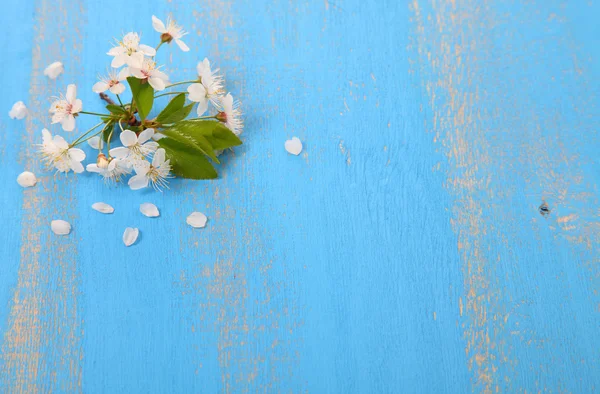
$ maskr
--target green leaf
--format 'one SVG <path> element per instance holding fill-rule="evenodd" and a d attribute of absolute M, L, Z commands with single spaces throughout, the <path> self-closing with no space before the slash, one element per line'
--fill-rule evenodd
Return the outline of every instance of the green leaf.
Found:
<path fill-rule="evenodd" d="M 108 104 L 106 107 L 107 110 L 113 114 L 121 115 L 126 113 L 126 112 L 121 106 L 113 104 Z"/>
<path fill-rule="evenodd" d="M 194 147 L 168 137 L 159 139 L 158 143 L 161 148 L 165 149 L 166 157 L 170 162 L 174 174 L 180 177 L 191 179 L 213 179 L 217 178 L 217 173 L 207 158 Z"/>
<path fill-rule="evenodd" d="M 165 117 L 161 119 L 157 118 L 157 121 L 162 124 L 170 124 L 178 122 L 184 119 L 188 116 L 192 109 L 195 104 L 196 103 L 192 103 L 186 106 L 185 106 Z"/>
<path fill-rule="evenodd" d="M 214 153 L 214 149 L 208 140 L 201 135 L 192 136 L 184 133 L 178 130 L 176 126 L 172 126 L 174 127 L 167 128 L 161 131 L 161 133 L 181 143 L 189 146 L 196 149 L 201 153 L 205 155 L 210 157 L 214 162 L 219 163 L 219 161 Z"/>
<path fill-rule="evenodd" d="M 152 108 L 153 104 L 154 96 L 154 91 L 150 84 L 134 77 L 128 77 L 127 80 L 132 92 L 134 102 L 138 111 L 141 121 L 145 120 L 147 116 L 150 112 Z"/>
<path fill-rule="evenodd" d="M 228 128 L 220 122 L 207 120 L 195 121 L 181 121 L 172 126 L 172 128 L 176 128 L 181 134 L 188 135 L 193 138 L 204 137 L 210 144 L 214 150 L 221 150 L 236 146 L 241 145 L 242 141 Z"/>
<path fill-rule="evenodd" d="M 182 93 L 175 96 L 168 104 L 159 114 L 156 119 L 159 123 L 164 123 L 163 120 L 184 107 L 185 103 L 185 95 L 186 94 Z"/>

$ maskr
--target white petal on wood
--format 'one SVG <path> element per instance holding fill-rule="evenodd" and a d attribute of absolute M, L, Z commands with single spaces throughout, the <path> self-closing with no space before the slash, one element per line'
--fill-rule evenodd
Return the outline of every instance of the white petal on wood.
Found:
<path fill-rule="evenodd" d="M 187 217 L 186 222 L 191 226 L 195 228 L 204 228 L 207 222 L 207 218 L 203 213 L 199 212 L 193 212 Z"/>
<path fill-rule="evenodd" d="M 54 233 L 58 235 L 67 235 L 70 233 L 71 229 L 71 225 L 67 222 L 63 220 L 54 220 L 52 221 L 51 222 L 51 228 Z"/>
<path fill-rule="evenodd" d="M 144 215 L 148 217 L 158 217 L 159 215 L 159 211 L 157 207 L 154 204 L 150 203 L 142 203 L 140 206 L 140 212 Z"/>
<path fill-rule="evenodd" d="M 37 178 L 36 177 L 33 173 L 26 171 L 20 174 L 17 178 L 17 183 L 21 186 L 25 188 L 34 186 L 37 182 Z"/>
<path fill-rule="evenodd" d="M 129 227 L 125 229 L 123 236 L 123 241 L 126 246 L 130 246 L 134 244 L 136 241 L 139 235 L 139 230 L 136 228 L 131 228 Z"/>
<path fill-rule="evenodd" d="M 97 202 L 92 205 L 92 209 L 93 209 L 101 213 L 108 214 L 110 214 L 114 212 L 114 208 L 108 204 L 101 202 Z"/>
<path fill-rule="evenodd" d="M 297 137 L 294 137 L 290 140 L 285 141 L 285 148 L 287 152 L 294 155 L 298 155 L 301 153 L 302 149 L 303 148 L 302 143 Z"/>

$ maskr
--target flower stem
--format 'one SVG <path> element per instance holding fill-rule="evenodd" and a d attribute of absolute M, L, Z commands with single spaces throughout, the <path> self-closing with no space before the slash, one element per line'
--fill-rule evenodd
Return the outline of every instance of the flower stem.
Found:
<path fill-rule="evenodd" d="M 81 111 L 80 111 L 77 113 L 84 114 L 100 116 L 110 116 L 110 114 L 103 114 L 91 112 Z"/>
<path fill-rule="evenodd" d="M 162 97 L 162 96 L 178 94 L 187 94 L 187 92 L 173 91 L 175 92 L 168 92 L 157 95 L 154 96 L 154 98 Z"/>
<path fill-rule="evenodd" d="M 94 126 L 83 134 L 72 143 L 71 146 L 76 146 L 82 138 L 83 138 L 95 129 L 104 123 L 105 122 L 101 122 Z"/>
<path fill-rule="evenodd" d="M 217 119 L 217 116 L 215 115 L 213 116 L 206 116 L 195 118 L 185 119 L 188 120 L 200 120 L 213 119 Z"/>
<path fill-rule="evenodd" d="M 196 83 L 199 81 L 197 80 L 192 80 L 190 81 L 186 81 L 178 82 L 167 86 L 164 88 L 169 88 L 175 86 L 185 84 Z"/>
<path fill-rule="evenodd" d="M 116 96 L 119 102 L 121 107 L 125 110 L 126 110 L 121 100 L 119 95 L 117 94 Z"/>

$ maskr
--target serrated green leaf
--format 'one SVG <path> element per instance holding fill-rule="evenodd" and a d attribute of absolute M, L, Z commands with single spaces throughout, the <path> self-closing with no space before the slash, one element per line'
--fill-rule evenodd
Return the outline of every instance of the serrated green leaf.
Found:
<path fill-rule="evenodd" d="M 143 81 L 134 77 L 128 77 L 127 80 L 132 92 L 134 102 L 138 112 L 141 121 L 145 120 L 147 116 L 150 112 L 152 108 L 154 99 L 154 90 L 150 84 L 146 81 L 142 83 Z"/>
<path fill-rule="evenodd" d="M 214 162 L 219 163 L 219 161 L 216 156 L 213 148 L 210 143 L 207 139 L 200 135 L 192 136 L 181 132 L 175 127 L 165 128 L 161 133 L 181 143 L 189 146 L 192 148 L 196 149 L 201 153 L 205 155 L 210 157 Z"/>
<path fill-rule="evenodd" d="M 182 134 L 191 136 L 193 138 L 200 136 L 204 137 L 210 144 L 214 150 L 221 150 L 236 146 L 241 145 L 242 141 L 228 128 L 220 122 L 216 121 L 203 120 L 201 121 L 193 121 L 182 121 L 175 124 L 170 128 L 175 128 Z"/>
<path fill-rule="evenodd" d="M 162 124 L 172 124 L 180 121 L 184 119 L 188 116 L 192 109 L 195 104 L 196 103 L 192 103 L 188 105 L 183 107 L 177 111 L 162 119 L 157 119 L 158 122 Z"/>
<path fill-rule="evenodd" d="M 167 118 L 174 113 L 182 109 L 185 104 L 185 93 L 182 93 L 175 96 L 159 114 L 156 119 L 159 123 L 165 123 L 163 119 Z"/>
<path fill-rule="evenodd" d="M 113 104 L 108 104 L 106 107 L 107 110 L 112 113 L 115 114 L 121 115 L 126 113 L 126 112 L 121 106 Z"/>
<path fill-rule="evenodd" d="M 159 139 L 158 143 L 161 148 L 165 149 L 166 157 L 170 162 L 174 174 L 180 177 L 191 179 L 215 179 L 218 175 L 216 171 L 206 157 L 195 148 L 169 137 Z"/>

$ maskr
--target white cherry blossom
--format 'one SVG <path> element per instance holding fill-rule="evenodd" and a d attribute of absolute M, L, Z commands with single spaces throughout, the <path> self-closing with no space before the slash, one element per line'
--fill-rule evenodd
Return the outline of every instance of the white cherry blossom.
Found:
<path fill-rule="evenodd" d="M 132 130 L 124 130 L 120 135 L 120 139 L 123 146 L 111 149 L 109 153 L 111 157 L 124 160 L 134 165 L 137 161 L 144 160 L 149 155 L 156 151 L 158 147 L 158 143 L 152 140 L 151 139 L 154 133 L 154 129 L 149 128 L 141 132 L 138 137 Z"/>
<path fill-rule="evenodd" d="M 239 135 L 242 133 L 243 129 L 242 111 L 241 111 L 239 102 L 234 100 L 231 94 L 229 92 L 226 96 L 221 98 L 219 103 L 217 106 L 219 112 L 216 116 L 218 120 L 224 123 L 234 134 Z"/>
<path fill-rule="evenodd" d="M 181 50 L 185 52 L 189 51 L 191 49 L 180 39 L 188 33 L 171 18 L 167 18 L 167 22 L 166 26 L 160 19 L 153 15 L 152 18 L 152 24 L 154 28 L 157 32 L 161 33 L 161 41 L 169 43 L 174 40 Z"/>
<path fill-rule="evenodd" d="M 155 152 L 151 164 L 147 161 L 138 161 L 134 166 L 134 168 L 136 175 L 130 178 L 128 184 L 132 190 L 136 190 L 144 188 L 151 184 L 155 189 L 160 191 L 162 187 L 167 187 L 167 178 L 171 177 L 169 173 L 171 169 L 170 160 L 165 160 L 165 150 L 161 148 Z"/>
<path fill-rule="evenodd" d="M 121 41 L 118 41 L 116 46 L 110 49 L 107 54 L 114 57 L 111 63 L 112 68 L 119 68 L 124 65 L 141 68 L 144 59 L 144 55 L 151 56 L 155 56 L 156 52 L 154 48 L 146 45 L 140 44 L 140 36 L 134 32 L 130 32 L 125 35 Z"/>
<path fill-rule="evenodd" d="M 75 84 L 70 84 L 67 88 L 67 92 L 65 96 L 57 99 L 52 103 L 49 112 L 52 113 L 52 124 L 61 123 L 63 130 L 68 131 L 74 130 L 75 126 L 75 117 L 82 109 L 82 101 L 76 98 L 77 89 Z"/>
<path fill-rule="evenodd" d="M 121 94 L 125 91 L 125 84 L 121 82 L 125 80 L 129 75 L 129 70 L 126 66 L 117 73 L 113 70 L 109 71 L 108 76 L 104 77 L 99 77 L 100 81 L 93 85 L 92 90 L 96 93 L 101 93 L 107 90 L 116 95 Z"/>
<path fill-rule="evenodd" d="M 12 107 L 10 111 L 9 112 L 9 117 L 12 119 L 17 119 L 19 120 L 24 119 L 28 112 L 27 108 L 23 102 L 24 101 L 17 101 Z"/>
<path fill-rule="evenodd" d="M 76 173 L 80 173 L 84 171 L 83 165 L 81 163 L 85 158 L 85 154 L 83 150 L 70 147 L 69 145 L 63 137 L 57 135 L 53 137 L 47 129 L 42 129 L 43 142 L 40 149 L 44 163 L 50 167 L 54 167 L 59 172 L 68 173 L 71 169 Z"/>
<path fill-rule="evenodd" d="M 192 102 L 198 102 L 197 112 L 198 116 L 202 116 L 208 108 L 208 103 L 211 102 L 214 106 L 218 105 L 220 96 L 223 92 L 223 80 L 222 76 L 218 75 L 218 69 L 211 71 L 209 59 L 205 58 L 203 61 L 198 63 L 197 67 L 197 71 L 200 82 L 192 84 L 187 88 L 189 94 L 188 97 Z"/>
<path fill-rule="evenodd" d="M 107 159 L 104 154 L 99 154 L 97 160 L 97 162 L 86 166 L 86 170 L 89 172 L 97 173 L 104 178 L 104 182 L 119 182 L 122 176 L 131 173 L 131 167 L 129 163 L 121 159 L 113 158 Z"/>
<path fill-rule="evenodd" d="M 62 63 L 58 61 L 54 62 L 45 68 L 44 73 L 44 75 L 53 80 L 57 78 L 64 71 L 64 67 Z"/>
<path fill-rule="evenodd" d="M 152 86 L 154 90 L 159 91 L 164 90 L 168 82 L 169 77 L 166 74 L 159 70 L 159 68 L 153 60 L 146 58 L 143 62 L 141 67 L 139 68 L 131 66 L 129 69 L 132 75 L 141 80 L 145 80 Z"/>

